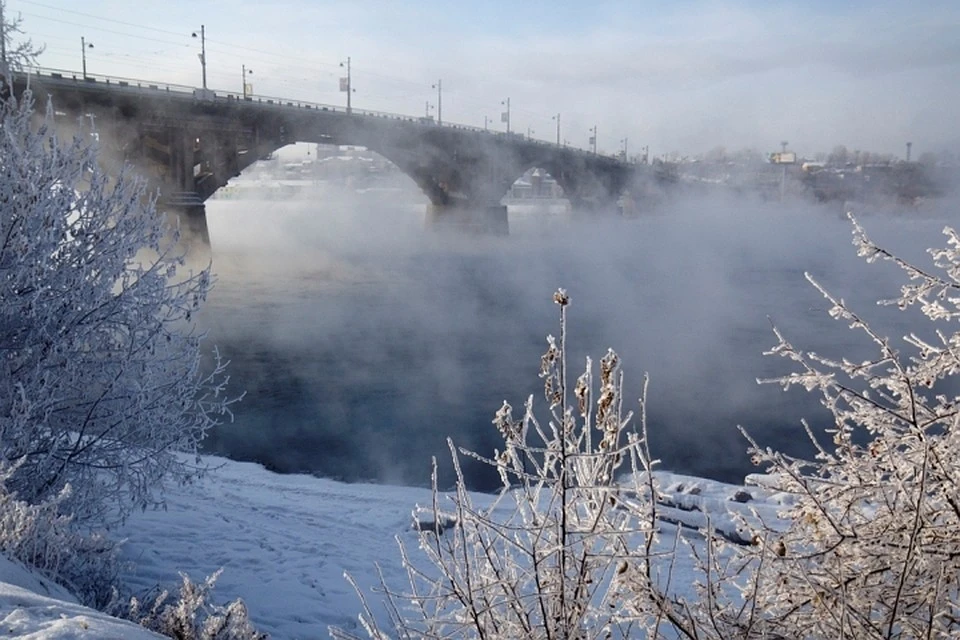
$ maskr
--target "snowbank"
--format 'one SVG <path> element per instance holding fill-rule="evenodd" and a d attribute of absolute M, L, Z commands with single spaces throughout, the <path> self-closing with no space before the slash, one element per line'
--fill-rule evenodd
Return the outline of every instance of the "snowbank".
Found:
<path fill-rule="evenodd" d="M 74 598 L 62 588 L 37 575 L 18 563 L 0 556 L 0 636 L 34 640 L 155 640 L 161 637 L 132 623 L 116 619 L 78 604 Z"/>

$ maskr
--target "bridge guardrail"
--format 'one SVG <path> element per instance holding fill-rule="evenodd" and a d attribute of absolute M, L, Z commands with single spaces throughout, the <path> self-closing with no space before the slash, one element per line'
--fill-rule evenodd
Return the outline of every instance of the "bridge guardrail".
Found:
<path fill-rule="evenodd" d="M 81 86 L 95 86 L 102 84 L 135 92 L 160 92 L 166 94 L 178 94 L 185 98 L 197 98 L 197 92 L 202 90 L 192 86 L 91 73 L 84 75 L 73 70 L 69 70 L 39 67 L 27 67 L 27 73 L 60 81 L 72 81 Z M 210 89 L 210 97 L 213 101 L 222 100 L 246 101 L 275 106 L 284 109 L 290 108 L 318 110 L 346 114 L 348 110 L 342 106 L 254 94 L 245 96 L 229 91 L 219 91 Z M 449 129 L 468 131 L 499 138 L 507 137 L 543 146 L 558 147 L 556 143 L 527 138 L 523 138 L 522 134 L 493 131 L 479 127 L 447 122 L 440 124 L 433 122 L 431 126 Z M 372 118 L 389 119 L 425 125 L 422 118 L 396 113 L 365 109 L 351 108 L 350 114 Z M 579 148 L 572 148 L 577 152 L 588 155 L 595 155 L 590 152 Z M 596 154 L 606 158 L 616 159 L 616 155 Z"/>

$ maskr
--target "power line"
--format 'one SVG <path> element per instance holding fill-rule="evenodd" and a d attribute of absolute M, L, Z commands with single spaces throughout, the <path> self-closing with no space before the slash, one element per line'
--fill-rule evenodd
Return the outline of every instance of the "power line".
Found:
<path fill-rule="evenodd" d="M 29 0 L 18 0 L 19 2 L 49 9 L 64 13 L 68 13 L 94 19 L 123 25 L 153 31 L 170 35 L 182 35 L 180 33 L 140 24 L 137 24 L 90 14 L 73 10 L 65 9 Z M 37 18 L 43 16 L 33 16 Z"/>
<path fill-rule="evenodd" d="M 67 20 L 34 14 L 26 13 L 21 14 L 43 20 L 55 22 L 85 29 L 89 29 L 142 40 L 146 40 L 168 44 L 172 44 L 184 46 L 190 46 L 185 42 L 173 42 L 168 40 L 164 40 L 110 29 L 93 25 L 87 25 Z"/>

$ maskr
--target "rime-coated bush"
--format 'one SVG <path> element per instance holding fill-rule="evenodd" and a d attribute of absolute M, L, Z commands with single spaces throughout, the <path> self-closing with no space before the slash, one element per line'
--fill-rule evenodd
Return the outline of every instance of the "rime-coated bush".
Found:
<path fill-rule="evenodd" d="M 794 504 L 785 514 L 793 525 L 783 533 L 765 530 L 757 554 L 756 601 L 766 620 L 760 629 L 790 637 L 873 638 L 954 638 L 960 636 L 960 398 L 957 394 L 957 375 L 960 371 L 960 334 L 954 326 L 960 315 L 960 235 L 945 227 L 946 247 L 930 250 L 934 268 L 926 269 L 910 264 L 872 242 L 854 219 L 854 246 L 867 262 L 888 261 L 900 267 L 908 279 L 895 299 L 880 302 L 902 308 L 917 307 L 929 323 L 896 342 L 878 333 L 841 299 L 807 276 L 830 304 L 829 314 L 872 341 L 877 355 L 865 361 L 834 358 L 796 348 L 782 334 L 771 353 L 794 362 L 798 371 L 774 381 L 788 388 L 796 385 L 818 393 L 835 420 L 827 444 L 811 435 L 819 451 L 813 460 L 799 460 L 753 445 L 755 460 L 774 471 L 778 489 L 796 496 Z"/>
<path fill-rule="evenodd" d="M 540 363 L 549 415 L 545 423 L 536 416 L 532 395 L 519 419 L 505 402 L 493 420 L 504 441 L 504 448 L 488 458 L 450 446 L 457 475 L 456 491 L 450 496 L 438 492 L 434 470 L 433 504 L 424 510 L 431 525 L 419 527 L 419 555 L 400 547 L 409 587 L 400 593 L 382 583 L 394 632 L 402 638 L 576 639 L 596 636 L 591 629 L 629 638 L 641 629 L 637 619 L 629 615 L 623 578 L 638 543 L 648 556 L 655 540 L 649 497 L 655 489 L 646 442 L 645 420 L 641 414 L 639 431 L 631 427 L 632 413 L 622 411 L 623 379 L 618 355 L 610 350 L 599 362 L 599 380 L 589 358 L 584 372 L 570 385 L 565 342 L 568 295 L 561 289 L 553 297 L 560 309 L 560 340 L 548 336 L 548 348 Z M 503 487 L 491 505 L 478 505 L 466 488 L 457 458 L 463 453 L 496 467 Z M 378 627 L 371 609 L 361 594 L 364 609 L 359 622 L 372 639 L 390 637 Z M 617 482 L 617 472 L 627 470 L 648 481 L 625 486 Z M 344 629 L 331 629 L 334 638 L 356 638 Z"/>
<path fill-rule="evenodd" d="M 73 525 L 72 518 L 61 513 L 60 505 L 70 495 L 70 486 L 66 486 L 58 496 L 38 504 L 29 504 L 17 499 L 7 491 L 3 481 L 11 474 L 11 470 L 0 472 L 0 552 L 37 570 L 52 580 L 67 587 L 83 604 L 97 608 L 104 606 L 112 599 L 112 588 L 118 575 L 117 545 L 100 533 L 81 533 Z"/>
<path fill-rule="evenodd" d="M 219 360 L 210 374 L 201 370 L 201 337 L 192 330 L 191 320 L 211 287 L 209 270 L 185 274 L 183 260 L 142 181 L 125 172 L 110 177 L 98 167 L 92 137 L 61 141 L 54 132 L 52 109 L 36 119 L 29 91 L 19 100 L 9 99 L 0 106 L 0 460 L 16 465 L 7 487 L 28 503 L 38 503 L 58 495 L 69 482 L 73 492 L 62 504 L 83 523 L 159 503 L 166 480 L 182 481 L 193 477 L 202 467 L 178 452 L 194 453 L 205 434 L 227 410 L 224 368 Z"/>
<path fill-rule="evenodd" d="M 110 609 L 111 614 L 134 622 L 148 629 L 177 640 L 266 640 L 269 635 L 257 631 L 251 622 L 245 604 L 239 598 L 225 605 L 216 605 L 210 601 L 211 593 L 222 569 L 206 578 L 202 584 L 194 583 L 187 574 L 181 573 L 181 584 L 178 595 L 174 600 L 165 589 L 142 600 L 134 598 L 121 605 L 115 603 Z"/>

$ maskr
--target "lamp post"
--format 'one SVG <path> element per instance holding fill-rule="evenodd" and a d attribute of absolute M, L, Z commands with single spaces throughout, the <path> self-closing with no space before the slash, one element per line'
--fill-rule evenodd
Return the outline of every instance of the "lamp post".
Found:
<path fill-rule="evenodd" d="M 253 75 L 253 70 L 246 68 L 245 65 L 242 65 L 242 95 L 245 100 L 247 97 L 247 83 L 246 79 L 248 74 Z"/>
<path fill-rule="evenodd" d="M 94 44 L 85 42 L 85 37 L 81 36 L 82 65 L 82 75 L 84 80 L 88 79 L 87 78 L 86 53 L 87 48 L 94 49 Z"/>
<path fill-rule="evenodd" d="M 442 80 L 438 80 L 431 88 L 437 89 L 437 121 L 438 125 L 442 125 Z"/>
<path fill-rule="evenodd" d="M 430 110 L 433 109 L 433 105 L 430 104 L 428 100 L 425 103 L 425 118 L 428 119 L 430 118 Z"/>
<path fill-rule="evenodd" d="M 629 138 L 625 137 L 619 141 L 622 145 L 622 152 L 624 161 L 627 161 L 628 153 L 628 139 Z"/>
<path fill-rule="evenodd" d="M 488 129 L 488 124 L 490 120 L 488 117 L 489 116 L 484 115 L 484 130 L 487 131 Z"/>
<path fill-rule="evenodd" d="M 200 35 L 201 43 L 201 53 L 198 55 L 201 62 L 202 70 L 202 86 L 205 91 L 207 88 L 206 60 L 205 51 L 205 25 L 201 25 Z M 192 37 L 198 37 L 196 32 L 192 32 Z"/>
<path fill-rule="evenodd" d="M 588 130 L 592 134 L 588 141 L 592 146 L 592 150 L 595 155 L 597 152 L 597 125 Z"/>
<path fill-rule="evenodd" d="M 781 157 L 781 171 L 780 194 L 780 201 L 783 202 L 785 198 L 786 188 L 786 164 L 783 157 Z M 782 154 L 786 154 L 786 149 L 788 145 L 788 141 L 784 140 L 780 142 L 782 149 Z"/>
<path fill-rule="evenodd" d="M 347 71 L 347 75 L 345 79 L 343 78 L 340 79 L 340 89 L 347 92 L 347 103 L 346 107 L 348 115 L 352 113 L 351 96 L 353 91 L 352 84 L 351 59 L 348 55 L 346 62 L 341 62 L 339 67 L 345 67 Z"/>
<path fill-rule="evenodd" d="M 506 111 L 501 114 L 501 121 L 504 121 L 506 124 L 506 133 L 510 135 L 510 99 L 509 97 L 505 100 L 500 103 L 506 106 Z"/>
<path fill-rule="evenodd" d="M 556 135 L 557 139 L 556 143 L 559 147 L 561 143 L 561 114 L 559 113 L 554 116 L 552 116 L 552 120 L 556 120 Z"/>
<path fill-rule="evenodd" d="M 528 126 L 527 129 L 527 140 L 530 140 L 532 136 L 535 132 L 532 128 Z"/>

